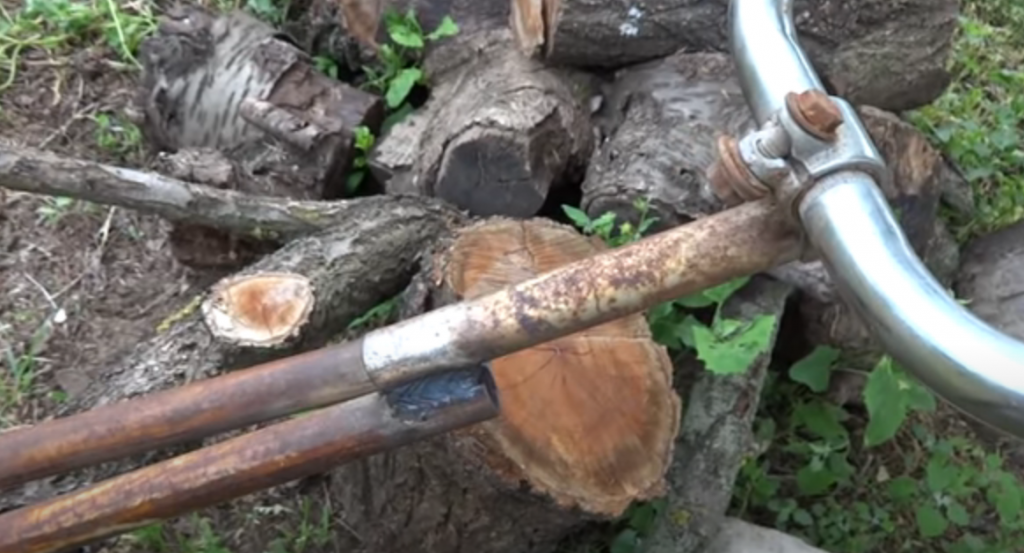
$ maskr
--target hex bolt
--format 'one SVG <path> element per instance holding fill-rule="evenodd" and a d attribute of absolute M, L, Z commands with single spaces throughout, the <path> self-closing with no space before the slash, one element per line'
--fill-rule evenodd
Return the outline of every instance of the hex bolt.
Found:
<path fill-rule="evenodd" d="M 827 141 L 833 141 L 836 137 L 836 130 L 843 122 L 843 116 L 838 107 L 825 92 L 818 90 L 809 90 L 799 93 L 789 93 L 786 97 L 786 106 L 792 118 L 802 129 L 820 139 Z"/>

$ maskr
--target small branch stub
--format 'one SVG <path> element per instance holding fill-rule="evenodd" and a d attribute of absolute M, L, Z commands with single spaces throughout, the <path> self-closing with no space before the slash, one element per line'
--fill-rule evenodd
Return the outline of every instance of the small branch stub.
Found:
<path fill-rule="evenodd" d="M 263 273 L 253 275 L 231 276 L 217 283 L 202 306 L 204 320 L 211 333 L 219 339 L 246 346 L 265 347 L 277 346 L 296 335 L 307 322 L 315 302 L 314 291 L 310 280 L 301 275 L 290 273 Z"/>

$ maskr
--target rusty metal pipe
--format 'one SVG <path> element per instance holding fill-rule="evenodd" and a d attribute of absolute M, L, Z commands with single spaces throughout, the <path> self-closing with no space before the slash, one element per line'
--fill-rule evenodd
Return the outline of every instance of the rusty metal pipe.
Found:
<path fill-rule="evenodd" d="M 327 470 L 331 467 L 496 417 L 499 412 L 499 398 L 489 368 L 483 366 L 436 375 L 384 394 L 376 393 L 346 402 L 95 484 L 81 491 L 0 515 L 0 553 L 52 553 L 128 531 L 159 520 L 177 516 Z"/>
<path fill-rule="evenodd" d="M 363 341 L 363 359 L 368 371 L 392 378 L 428 371 L 432 367 L 469 365 L 493 359 L 638 312 L 667 300 L 691 294 L 736 278 L 762 272 L 798 258 L 802 244 L 800 234 L 770 199 L 745 204 L 571 264 L 472 301 L 453 304 L 366 334 Z"/>
<path fill-rule="evenodd" d="M 379 383 L 363 367 L 359 342 L 354 342 L 326 348 L 130 400 L 106 405 L 72 416 L 49 420 L 37 425 L 0 434 L 0 490 L 26 482 L 162 447 L 198 439 L 304 410 L 325 406 L 380 390 Z"/>

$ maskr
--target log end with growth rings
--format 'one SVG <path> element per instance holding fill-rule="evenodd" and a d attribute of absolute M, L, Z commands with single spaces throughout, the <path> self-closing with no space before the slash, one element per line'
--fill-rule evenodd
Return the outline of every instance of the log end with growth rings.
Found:
<path fill-rule="evenodd" d="M 259 274 L 228 277 L 215 285 L 202 305 L 204 319 L 212 334 L 221 340 L 246 346 L 265 347 L 276 346 L 297 335 L 306 323 L 315 303 L 314 289 L 309 279 L 301 275 L 290 273 L 261 273 Z"/>
<path fill-rule="evenodd" d="M 656 497 L 664 492 L 664 479 L 680 424 L 681 401 L 672 386 L 672 364 L 665 348 L 653 341 L 643 315 L 635 314 L 493 360 L 492 368 L 502 400 L 501 418 L 483 423 L 466 431 L 484 446 L 486 464 L 514 488 L 523 483 L 563 508 L 578 508 L 595 516 L 620 516 L 631 503 Z M 489 219 L 462 230 L 434 278 L 460 298 L 473 299 L 591 256 L 605 248 L 599 241 L 586 238 L 570 227 L 542 220 Z M 595 293 L 588 282 L 578 282 L 579 294 Z"/>

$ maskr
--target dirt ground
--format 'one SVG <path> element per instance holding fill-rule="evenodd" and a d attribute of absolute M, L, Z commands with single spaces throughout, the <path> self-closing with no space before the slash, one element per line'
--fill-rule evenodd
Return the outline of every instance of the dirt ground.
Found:
<path fill-rule="evenodd" d="M 26 356 L 24 363 L 34 362 L 34 373 L 40 386 L 73 394 L 91 377 L 96 367 L 115 359 L 153 329 L 189 288 L 186 270 L 173 261 L 166 243 L 167 225 L 160 219 L 127 210 L 0 190 L 0 314 L 0 350 Z M 76 157 L 132 167 L 146 166 L 137 138 L 117 126 L 134 96 L 134 75 L 111 66 L 105 47 L 82 51 L 58 66 L 47 60 L 26 59 L 10 89 L 0 96 L 0 139 Z M 48 406 L 18 401 L 21 410 L 8 425 L 36 421 Z M 42 400 L 59 400 L 59 396 L 51 395 Z"/>

